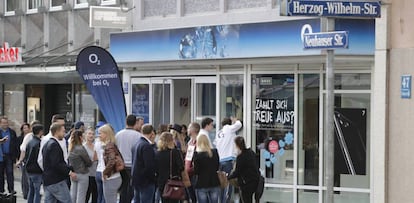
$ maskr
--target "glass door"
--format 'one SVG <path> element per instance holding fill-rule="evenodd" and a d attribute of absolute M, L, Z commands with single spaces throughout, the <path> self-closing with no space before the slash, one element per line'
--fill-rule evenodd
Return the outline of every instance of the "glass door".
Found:
<path fill-rule="evenodd" d="M 170 124 L 171 120 L 171 104 L 172 106 L 171 97 L 172 88 L 171 79 L 145 78 L 133 78 L 131 84 L 131 94 L 132 114 L 144 118 L 144 123 L 152 123 L 154 127 L 158 127 L 161 124 Z"/>
<path fill-rule="evenodd" d="M 192 100 L 194 104 L 193 105 L 193 116 L 194 116 L 192 120 L 201 124 L 203 118 L 209 117 L 214 120 L 215 125 L 218 122 L 216 117 L 217 113 L 217 94 L 216 96 L 217 89 L 216 85 L 217 77 L 201 77 L 199 78 L 194 78 L 193 87 L 193 94 L 194 96 Z M 209 134 L 210 139 L 213 144 L 214 140 L 216 131 L 216 126 Z"/>

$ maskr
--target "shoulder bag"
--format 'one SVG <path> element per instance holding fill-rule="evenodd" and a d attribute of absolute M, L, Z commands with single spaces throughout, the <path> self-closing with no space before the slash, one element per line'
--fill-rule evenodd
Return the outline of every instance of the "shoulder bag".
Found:
<path fill-rule="evenodd" d="M 179 200 L 184 200 L 185 198 L 185 187 L 182 180 L 174 180 L 172 174 L 172 161 L 173 163 L 172 154 L 172 149 L 170 152 L 170 176 L 165 185 L 163 191 L 162 197 L 166 199 Z"/>

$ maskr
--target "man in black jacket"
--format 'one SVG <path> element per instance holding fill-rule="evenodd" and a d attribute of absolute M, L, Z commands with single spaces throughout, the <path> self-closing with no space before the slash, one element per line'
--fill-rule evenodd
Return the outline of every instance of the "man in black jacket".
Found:
<path fill-rule="evenodd" d="M 133 154 L 132 159 L 132 184 L 134 188 L 134 202 L 139 203 L 154 202 L 155 186 L 156 181 L 155 178 L 156 169 L 155 166 L 155 151 L 152 145 L 155 137 L 154 129 L 152 125 L 147 124 L 142 127 L 142 131 L 143 135 L 138 141 L 132 150 Z"/>
<path fill-rule="evenodd" d="M 74 180 L 76 180 L 76 175 L 65 162 L 62 148 L 60 147 L 59 142 L 64 139 L 65 131 L 64 125 L 56 123 L 53 123 L 51 127 L 52 138 L 50 138 L 45 145 L 42 150 L 43 160 L 43 181 L 45 193 L 45 203 L 50 203 L 58 201 L 62 203 L 71 203 L 71 198 L 67 184 L 66 179 L 70 176 Z"/>
<path fill-rule="evenodd" d="M 25 152 L 25 157 L 24 161 L 26 169 L 28 173 L 29 179 L 29 185 L 28 202 L 40 203 L 40 187 L 42 183 L 42 171 L 40 167 L 37 162 L 37 158 L 39 153 L 40 147 L 41 138 L 44 133 L 44 129 L 43 125 L 39 124 L 32 125 L 33 138 L 29 142 L 26 147 Z"/>
<path fill-rule="evenodd" d="M 14 190 L 14 181 L 13 166 L 18 156 L 19 149 L 18 148 L 16 132 L 9 127 L 8 118 L 4 116 L 0 118 L 0 138 L 1 147 L 3 155 L 3 160 L 0 164 L 0 193 L 4 193 L 4 175 L 6 171 L 8 189 L 9 193 L 16 193 Z"/>

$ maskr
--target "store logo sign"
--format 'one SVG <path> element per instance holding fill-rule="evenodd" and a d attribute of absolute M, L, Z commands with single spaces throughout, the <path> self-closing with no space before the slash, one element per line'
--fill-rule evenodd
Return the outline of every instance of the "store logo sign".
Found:
<path fill-rule="evenodd" d="M 10 47 L 8 43 L 4 41 L 3 46 L 4 47 L 0 47 L 0 66 L 15 65 L 23 64 L 22 57 L 22 52 L 20 47 Z"/>

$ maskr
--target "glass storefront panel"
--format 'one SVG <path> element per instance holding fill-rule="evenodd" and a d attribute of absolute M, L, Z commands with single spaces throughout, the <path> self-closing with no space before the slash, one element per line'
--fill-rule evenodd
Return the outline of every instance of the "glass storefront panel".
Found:
<path fill-rule="evenodd" d="M 98 110 L 97 105 L 93 97 L 87 89 L 85 85 L 83 84 L 77 84 L 79 85 L 75 85 L 75 121 L 80 121 L 84 122 L 86 127 L 95 127 Z"/>
<path fill-rule="evenodd" d="M 132 97 L 131 101 L 132 107 L 132 114 L 136 115 L 137 116 L 143 117 L 145 123 L 149 123 L 149 84 L 132 84 L 131 90 L 132 89 L 131 95 Z"/>
<path fill-rule="evenodd" d="M 196 122 L 200 123 L 201 124 L 202 119 L 206 117 L 209 117 L 216 121 L 216 84 L 214 83 L 197 83 L 196 86 L 196 102 L 195 109 L 196 107 L 195 118 Z M 209 136 L 212 143 L 214 143 L 215 135 L 216 131 L 216 127 L 210 132 Z"/>
<path fill-rule="evenodd" d="M 252 105 L 253 113 L 251 116 L 252 120 L 252 136 L 253 142 L 252 146 L 256 146 L 256 152 L 259 157 L 260 168 L 265 172 L 266 182 L 271 183 L 293 184 L 294 164 L 294 112 L 294 99 L 295 95 L 294 88 L 294 74 L 284 74 L 282 75 L 252 75 Z"/>
<path fill-rule="evenodd" d="M 261 202 L 272 203 L 292 203 L 293 201 L 293 189 L 285 188 L 267 188 L 267 186 L 264 190 L 264 192 L 262 197 L 260 200 Z"/>
<path fill-rule="evenodd" d="M 341 192 L 339 193 L 335 193 L 334 196 L 334 203 L 351 203 L 349 202 L 356 203 L 369 203 L 370 201 L 370 195 L 367 193 L 361 193 L 345 192 Z"/>
<path fill-rule="evenodd" d="M 243 75 L 221 75 L 220 80 L 220 116 L 222 119 L 226 117 L 235 117 L 239 119 L 243 119 Z"/>
<path fill-rule="evenodd" d="M 152 120 L 153 126 L 158 126 L 161 124 L 170 124 L 170 115 L 171 115 L 170 111 L 171 91 L 170 92 L 171 85 L 169 84 L 153 84 L 153 115 Z"/>
<path fill-rule="evenodd" d="M 299 74 L 298 85 L 299 89 L 298 98 L 299 105 L 298 106 L 298 145 L 298 184 L 303 185 L 319 185 L 319 111 L 320 80 L 319 74 Z"/>
<path fill-rule="evenodd" d="M 298 190 L 297 193 L 298 199 L 298 203 L 318 203 L 319 201 L 319 195 L 318 190 Z"/>
<path fill-rule="evenodd" d="M 335 89 L 340 90 L 369 90 L 371 87 L 371 74 L 369 73 L 339 73 L 335 74 Z M 324 75 L 324 85 L 326 85 L 326 78 Z"/>
<path fill-rule="evenodd" d="M 369 136 L 370 98 L 370 94 L 335 94 L 334 129 L 335 127 L 335 149 L 334 154 L 335 158 L 334 171 L 334 187 L 361 188 L 369 188 L 370 181 L 369 176 L 370 167 L 369 162 L 370 158 L 369 149 L 370 144 L 369 140 Z"/>
<path fill-rule="evenodd" d="M 7 85 L 4 85 L 4 115 L 8 117 L 9 121 L 9 127 L 17 131 L 17 133 L 20 133 L 20 128 L 21 124 L 25 121 L 25 114 L 26 116 L 24 102 L 25 101 L 24 94 L 24 90 L 25 88 L 23 84 L 9 85 L 5 84 Z"/>

